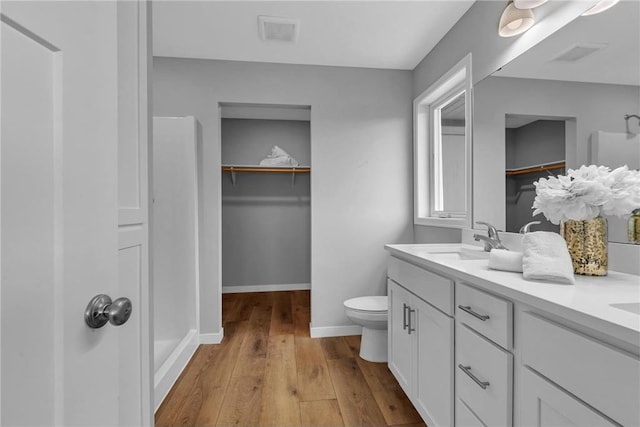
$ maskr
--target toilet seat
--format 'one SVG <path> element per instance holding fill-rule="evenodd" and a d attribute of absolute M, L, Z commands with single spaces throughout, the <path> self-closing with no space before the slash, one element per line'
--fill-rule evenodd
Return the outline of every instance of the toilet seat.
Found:
<path fill-rule="evenodd" d="M 388 308 L 388 300 L 387 296 L 366 296 L 349 299 L 344 302 L 344 306 L 348 309 L 355 311 L 362 312 L 373 312 L 380 313 L 387 312 Z"/>

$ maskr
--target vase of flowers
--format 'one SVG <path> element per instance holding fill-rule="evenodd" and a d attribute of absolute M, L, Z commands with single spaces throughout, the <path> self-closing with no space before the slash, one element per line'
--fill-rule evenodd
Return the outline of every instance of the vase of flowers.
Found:
<path fill-rule="evenodd" d="M 630 170 L 625 165 L 612 171 L 609 167 L 590 165 L 574 170 L 570 168 L 566 175 L 539 179 L 535 184 L 536 190 L 536 197 L 533 204 L 534 216 L 541 213 L 553 224 L 561 224 L 561 232 L 567 243 L 572 260 L 575 274 L 602 276 L 607 274 L 608 264 L 607 241 L 607 222 L 605 216 L 611 215 L 618 216 L 629 215 L 640 206 L 640 171 Z"/>

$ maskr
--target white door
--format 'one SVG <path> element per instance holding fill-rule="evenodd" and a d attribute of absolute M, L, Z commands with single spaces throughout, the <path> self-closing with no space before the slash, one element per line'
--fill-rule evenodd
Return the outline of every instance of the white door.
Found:
<path fill-rule="evenodd" d="M 147 79 L 147 3 L 121 2 L 42 2 L 0 1 L 1 84 L 0 195 L 0 279 L 0 425 L 152 425 L 150 390 L 147 228 Z M 97 294 L 131 298 L 134 307 L 130 320 L 122 326 L 107 325 L 99 329 L 89 329 L 84 320 L 85 305 Z"/>
<path fill-rule="evenodd" d="M 389 368 L 407 395 L 413 397 L 413 378 L 412 363 L 413 361 L 412 354 L 414 350 L 413 343 L 413 337 L 408 333 L 409 319 L 408 319 L 411 300 L 411 294 L 388 278 L 389 321 L 388 330 L 388 364 Z"/>
<path fill-rule="evenodd" d="M 415 322 L 417 358 L 413 361 L 416 374 L 416 381 L 414 402 L 418 411 L 429 424 L 437 426 L 448 426 L 453 424 L 454 416 L 454 392 L 453 388 L 454 380 L 454 370 L 453 366 L 454 352 L 454 320 L 418 298 L 414 298 L 412 308 L 416 311 L 414 315 Z"/>

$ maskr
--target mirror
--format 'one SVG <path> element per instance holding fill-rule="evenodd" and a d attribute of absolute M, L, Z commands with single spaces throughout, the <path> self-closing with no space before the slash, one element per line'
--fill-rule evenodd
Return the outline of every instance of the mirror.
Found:
<path fill-rule="evenodd" d="M 469 227 L 471 222 L 471 152 L 470 119 L 471 110 L 470 97 L 471 80 L 470 73 L 470 56 L 467 56 L 440 79 L 414 100 L 414 190 L 415 224 L 448 227 Z"/>
<path fill-rule="evenodd" d="M 640 160 L 640 124 L 638 120 L 625 120 L 625 115 L 640 114 L 640 2 L 622 2 L 600 14 L 578 18 L 474 86 L 474 204 L 475 218 L 494 223 L 500 229 L 517 232 L 524 223 L 533 220 L 531 207 L 535 193 L 532 183 L 542 176 L 563 174 L 566 168 L 576 168 L 584 164 L 597 164 L 615 168 L 624 164 L 638 169 Z M 626 218 L 609 218 L 609 241 L 627 243 Z M 534 226 L 532 230 L 553 229 L 553 225 Z M 508 175 L 519 170 L 531 169 L 519 175 Z M 517 197 L 518 206 L 515 215 L 512 210 Z"/>

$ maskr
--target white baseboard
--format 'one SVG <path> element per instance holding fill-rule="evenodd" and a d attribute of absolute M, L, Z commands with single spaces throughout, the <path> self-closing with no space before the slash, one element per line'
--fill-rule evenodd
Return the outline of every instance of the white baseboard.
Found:
<path fill-rule="evenodd" d="M 225 286 L 222 287 L 222 293 L 236 293 L 259 292 L 285 291 L 300 290 L 310 290 L 311 288 L 310 283 L 299 283 L 297 284 L 275 284 L 253 285 Z"/>
<path fill-rule="evenodd" d="M 199 344 L 219 344 L 221 343 L 224 336 L 224 330 L 225 329 L 221 328 L 220 332 L 216 333 L 202 334 L 199 335 Z"/>
<path fill-rule="evenodd" d="M 157 410 L 171 388 L 195 352 L 199 344 L 198 340 L 198 336 L 195 329 L 189 331 L 157 371 L 154 376 L 154 398 L 155 410 Z"/>
<path fill-rule="evenodd" d="M 311 338 L 332 337 L 343 336 L 358 335 L 362 335 L 362 330 L 361 326 L 355 325 L 347 325 L 343 326 L 321 327 L 310 327 L 310 334 Z"/>

